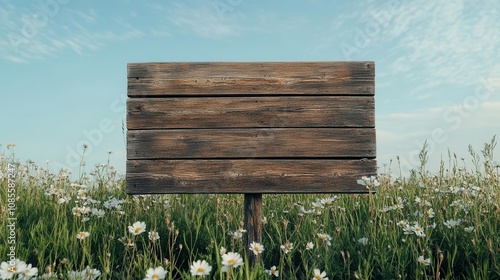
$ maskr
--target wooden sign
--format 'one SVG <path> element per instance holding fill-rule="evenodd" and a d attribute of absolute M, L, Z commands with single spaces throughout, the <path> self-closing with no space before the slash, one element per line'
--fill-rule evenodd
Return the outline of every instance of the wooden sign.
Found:
<path fill-rule="evenodd" d="M 376 174 L 376 144 L 374 110 L 374 62 L 253 62 L 249 63 L 138 63 L 128 64 L 127 139 L 127 194 L 175 193 L 353 193 L 366 192 L 365 187 L 356 183 L 359 178 Z"/>

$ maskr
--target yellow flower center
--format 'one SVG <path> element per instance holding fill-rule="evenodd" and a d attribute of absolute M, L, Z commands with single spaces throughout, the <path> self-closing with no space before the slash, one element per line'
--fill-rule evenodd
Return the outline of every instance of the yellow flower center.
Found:
<path fill-rule="evenodd" d="M 320 275 L 316 275 L 315 278 L 317 279 L 321 279 L 321 276 Z"/>
<path fill-rule="evenodd" d="M 135 231 L 136 233 L 140 231 L 141 229 L 141 227 L 136 227 Z M 156 275 L 156 274 L 155 273 L 155 275 Z"/>
<path fill-rule="evenodd" d="M 203 267 L 199 267 L 197 271 L 197 272 L 201 273 L 204 272 L 204 268 Z"/>
<path fill-rule="evenodd" d="M 255 251 L 259 251 L 259 247 L 257 246 L 254 247 Z"/>
<path fill-rule="evenodd" d="M 153 274 L 152 278 L 155 279 L 159 279 L 159 275 L 157 274 Z"/>
<path fill-rule="evenodd" d="M 8 272 L 16 272 L 17 271 L 16 266 L 11 266 L 13 267 L 9 267 L 8 270 L 7 268 Z"/>
<path fill-rule="evenodd" d="M 236 261 L 235 259 L 231 259 L 227 262 L 231 265 L 233 265 L 237 262 Z"/>

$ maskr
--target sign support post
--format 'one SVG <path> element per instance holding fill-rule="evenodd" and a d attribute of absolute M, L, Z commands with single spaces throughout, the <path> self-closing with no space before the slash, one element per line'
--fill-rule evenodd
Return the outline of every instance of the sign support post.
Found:
<path fill-rule="evenodd" d="M 254 265 L 256 263 L 260 261 L 260 255 L 255 255 L 250 248 L 250 244 L 254 242 L 262 244 L 262 194 L 257 193 L 253 194 L 244 194 L 244 224 L 247 235 L 246 250 L 250 265 Z"/>

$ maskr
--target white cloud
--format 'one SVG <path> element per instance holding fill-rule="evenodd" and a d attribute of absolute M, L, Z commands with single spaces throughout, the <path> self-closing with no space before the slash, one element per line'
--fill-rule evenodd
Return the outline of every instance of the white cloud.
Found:
<path fill-rule="evenodd" d="M 172 35 L 171 30 L 164 26 L 159 25 L 161 26 L 158 26 L 150 28 L 150 31 L 153 36 L 160 37 L 171 37 Z"/>
<path fill-rule="evenodd" d="M 3 59 L 14 62 L 19 63 L 24 63 L 28 62 L 24 59 L 20 58 L 20 57 L 8 54 L 1 55 L 3 56 Z"/>
<path fill-rule="evenodd" d="M 486 109 L 491 110 L 494 112 L 498 112 L 496 113 L 500 114 L 500 102 L 487 102 L 481 105 Z"/>
<path fill-rule="evenodd" d="M 401 120 L 411 120 L 420 119 L 421 117 L 421 115 L 419 114 L 401 113 L 394 113 L 389 115 L 390 118 L 393 118 Z"/>
<path fill-rule="evenodd" d="M 151 4 L 151 9 L 160 10 L 166 14 L 165 21 L 161 21 L 157 26 L 152 29 L 153 35 L 170 35 L 170 29 L 167 34 L 163 34 L 165 25 L 172 25 L 177 32 L 212 38 L 233 37 L 245 35 L 249 33 L 268 34 L 283 34 L 288 35 L 299 30 L 308 22 L 307 16 L 300 14 L 285 14 L 271 10 L 255 8 L 250 9 L 245 5 L 245 1 L 208 1 L 203 4 L 191 5 L 189 6 L 183 2 L 178 1 L 165 6 L 158 4 Z"/>
<path fill-rule="evenodd" d="M 345 59 L 351 60 L 377 58 L 377 63 L 384 66 L 377 71 L 377 83 L 381 80 L 387 80 L 386 76 L 403 78 L 397 85 L 405 83 L 412 85 L 405 94 L 414 97 L 416 101 L 428 100 L 432 96 L 447 94 L 442 88 L 447 85 L 462 86 L 474 86 L 481 78 L 495 77 L 494 70 L 500 63 L 500 25 L 497 20 L 500 16 L 498 1 L 494 0 L 479 1 L 475 0 L 469 1 L 462 0 L 454 1 L 429 1 L 421 0 L 411 1 L 397 0 L 385 2 L 370 1 L 357 5 L 353 3 L 345 13 L 333 17 L 329 28 L 319 28 L 323 35 L 311 50 L 312 52 L 323 51 L 334 46 L 344 54 Z M 496 76 L 500 75 L 498 69 Z M 440 92 L 435 91 L 439 88 Z"/>
<path fill-rule="evenodd" d="M 467 155 L 466 151 L 469 143 L 479 151 L 484 143 L 489 141 L 495 134 L 499 135 L 498 122 L 500 115 L 500 101 L 494 99 L 495 95 L 491 95 L 486 99 L 482 100 L 475 106 L 467 106 L 468 102 L 463 102 L 399 113 L 377 116 L 377 124 L 378 160 L 380 165 L 385 164 L 399 156 L 406 169 L 419 167 L 418 154 L 425 140 L 427 141 L 430 160 L 429 169 L 436 171 L 442 157 L 447 162 L 448 149 L 463 156 Z"/>
<path fill-rule="evenodd" d="M 500 47 L 500 26 L 498 22 L 499 12 L 493 9 L 498 3 L 494 1 L 479 1 L 474 3 L 462 1 L 444 2 L 414 1 L 410 2 L 400 2 L 399 14 L 393 16 L 391 23 L 386 28 L 385 35 L 398 41 L 394 51 L 401 51 L 402 55 L 392 62 L 393 73 L 412 73 L 413 79 L 422 81 L 423 77 L 430 87 L 435 86 L 437 81 L 442 84 L 447 83 L 462 85 L 472 85 L 482 78 L 489 76 L 489 72 L 498 62 L 498 58 L 494 56 Z"/>
<path fill-rule="evenodd" d="M 490 102 L 486 101 L 486 102 L 481 103 L 479 107 L 475 108 L 470 108 L 471 111 L 467 111 L 468 115 L 464 118 L 463 125 L 458 129 L 464 131 L 476 129 L 480 128 L 491 133 L 500 133 L 500 129 L 498 127 L 498 121 L 500 118 L 500 102 Z"/>
<path fill-rule="evenodd" d="M 400 141 L 406 138 L 404 134 L 379 128 L 376 129 L 377 140 L 385 145 L 389 143 Z"/>
<path fill-rule="evenodd" d="M 6 5 L 0 8 L 0 29 L 7 37 L 7 41 L 0 41 L 0 58 L 19 63 L 26 62 L 36 59 L 41 59 L 55 55 L 62 50 L 71 50 L 80 55 L 84 55 L 87 51 L 95 51 L 103 47 L 110 42 L 133 39 L 143 36 L 141 31 L 123 22 L 115 21 L 111 23 L 101 24 L 109 17 L 100 15 L 94 10 L 74 10 L 62 4 L 48 12 L 37 5 L 33 5 L 25 7 L 21 5 L 14 6 L 5 0 Z M 106 26 L 105 30 L 98 30 L 97 26 Z M 38 22 L 33 21 L 38 18 Z"/>
<path fill-rule="evenodd" d="M 218 37 L 238 35 L 239 32 L 236 24 L 225 17 L 223 21 L 220 14 L 218 14 L 210 1 L 205 4 L 201 4 L 194 7 L 187 7 L 186 5 L 179 3 L 173 3 L 167 10 L 168 15 L 167 17 L 168 21 L 180 29 L 189 32 L 193 32 L 204 37 Z"/>

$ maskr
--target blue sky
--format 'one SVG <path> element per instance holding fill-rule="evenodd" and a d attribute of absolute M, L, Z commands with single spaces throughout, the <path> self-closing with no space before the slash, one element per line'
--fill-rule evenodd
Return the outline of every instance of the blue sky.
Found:
<path fill-rule="evenodd" d="M 441 158 L 448 159 L 448 149 L 469 160 L 467 148 L 470 143 L 478 152 L 500 129 L 500 4 L 497 0 L 417 1 L 355 1 L 289 0 L 261 1 L 239 0 L 175 1 L 103 1 L 51 0 L 29 1 L 0 0 L 0 92 L 1 96 L 0 149 L 6 151 L 7 144 L 13 143 L 16 157 L 24 161 L 31 159 L 44 167 L 47 160 L 52 171 L 64 167 L 76 173 L 83 144 L 89 147 L 85 157 L 88 171 L 95 164 L 106 162 L 111 150 L 111 164 L 125 173 L 126 145 L 122 125 L 125 121 L 126 79 L 126 65 L 130 62 L 209 61 L 376 61 L 376 102 L 377 156 L 380 167 L 399 156 L 405 169 L 418 167 L 416 155 L 425 139 L 429 142 L 430 168 L 436 170 Z"/>

